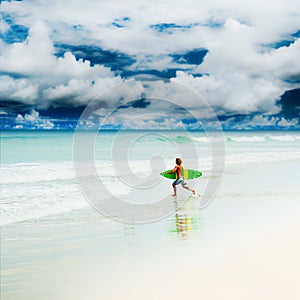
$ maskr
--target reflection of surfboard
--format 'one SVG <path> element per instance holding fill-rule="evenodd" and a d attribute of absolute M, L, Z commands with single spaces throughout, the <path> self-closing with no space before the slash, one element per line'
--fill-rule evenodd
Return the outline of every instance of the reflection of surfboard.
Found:
<path fill-rule="evenodd" d="M 202 176 L 202 172 L 196 170 L 184 169 L 183 170 L 183 176 L 184 180 L 192 179 L 201 177 Z M 162 172 L 159 174 L 169 179 L 177 179 L 177 175 L 176 172 L 171 174 L 167 174 L 165 173 L 170 171 L 172 170 L 168 170 L 164 172 Z"/>

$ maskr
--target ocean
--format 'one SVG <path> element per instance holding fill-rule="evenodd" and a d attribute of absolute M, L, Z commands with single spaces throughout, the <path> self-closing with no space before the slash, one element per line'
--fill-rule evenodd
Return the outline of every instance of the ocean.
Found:
<path fill-rule="evenodd" d="M 9 224 L 80 209 L 90 206 L 89 202 L 82 196 L 76 178 L 72 157 L 74 132 L 34 131 L 9 131 L 1 133 L 1 183 L 2 187 L 1 206 L 1 225 Z M 95 142 L 95 161 L 102 180 L 113 190 L 113 194 L 134 197 L 133 188 L 121 182 L 120 178 L 112 164 L 113 160 L 126 159 L 134 173 L 141 177 L 146 176 L 151 170 L 151 157 L 160 157 L 160 165 L 155 165 L 157 173 L 152 175 L 160 178 L 159 173 L 167 169 L 173 169 L 175 157 L 182 157 L 186 166 L 191 169 L 200 169 L 205 175 L 210 172 L 212 156 L 208 137 L 204 132 L 127 132 L 117 132 L 122 143 L 112 144 L 117 133 L 108 131 L 101 134 Z M 224 136 L 225 146 L 225 168 L 233 166 L 244 166 L 269 162 L 278 163 L 284 161 L 300 160 L 300 132 L 249 132 L 243 131 L 241 132 L 225 132 Z M 187 165 L 194 154 L 189 152 L 192 144 L 197 150 L 199 166 Z M 169 183 L 166 179 L 159 188 L 169 191 Z M 112 157 L 112 148 L 117 153 L 126 153 L 126 156 L 120 154 L 118 158 Z M 134 141 L 129 146 L 127 141 Z M 80 135 L 90 135 L 88 132 Z"/>
<path fill-rule="evenodd" d="M 300 151 L 300 131 L 254 131 L 224 132 L 224 139 L 217 154 L 224 159 L 224 167 L 213 169 L 214 153 L 210 141 L 216 139 L 215 133 L 174 131 L 102 131 L 93 144 L 94 164 L 102 185 L 103 193 L 95 188 L 94 193 L 100 199 L 109 193 L 113 204 L 108 216 L 106 208 L 95 209 L 93 201 L 85 196 L 74 166 L 74 132 L 38 131 L 3 131 L 1 135 L 1 200 L 0 204 L 2 291 L 3 299 L 83 299 L 87 294 L 81 296 L 72 289 L 78 283 L 97 294 L 101 294 L 101 299 L 128 299 L 116 295 L 116 283 L 124 292 L 133 281 L 141 280 L 138 275 L 142 273 L 155 274 L 168 271 L 170 276 L 176 266 L 195 267 L 219 259 L 234 248 L 265 240 L 263 233 L 285 232 L 289 226 L 300 223 L 299 183 Z M 198 197 L 192 197 L 190 192 L 178 187 L 178 199 L 171 198 L 171 181 L 159 175 L 162 171 L 173 168 L 176 157 L 181 157 L 185 168 L 201 170 L 204 176 L 187 182 L 190 186 L 197 189 Z M 136 207 L 151 207 L 141 222 L 131 222 L 113 215 L 118 208 L 113 198 Z M 204 207 L 200 206 L 211 182 L 215 189 L 213 199 Z M 156 220 L 151 211 L 158 200 L 169 205 L 156 207 L 158 211 L 163 211 Z M 93 133 L 79 132 L 83 141 Z M 79 153 L 83 153 L 88 145 L 83 143 Z M 79 267 L 82 277 L 77 278 Z"/>

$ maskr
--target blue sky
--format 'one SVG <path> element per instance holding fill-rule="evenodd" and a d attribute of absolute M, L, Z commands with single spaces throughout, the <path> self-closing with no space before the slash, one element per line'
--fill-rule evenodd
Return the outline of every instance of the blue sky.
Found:
<path fill-rule="evenodd" d="M 300 129 L 299 117 L 300 97 L 300 2 L 291 0 L 261 1 L 214 0 L 210 1 L 114 1 L 51 1 L 51 5 L 45 1 L 1 1 L 0 66 L 0 107 L 1 129 L 74 129 L 83 110 L 96 96 L 125 82 L 129 78 L 135 83 L 128 89 L 116 89 L 115 94 L 102 99 L 101 114 L 97 114 L 86 123 L 86 128 L 94 128 L 112 110 L 116 109 L 114 117 L 110 119 L 109 128 L 119 128 L 128 124 L 128 128 L 141 129 L 177 129 L 179 124 L 191 129 L 197 129 L 197 123 L 170 105 L 164 105 L 163 101 L 177 99 L 186 110 L 197 113 L 202 124 L 209 124 L 210 118 L 199 99 L 178 94 L 167 86 L 169 82 L 181 84 L 201 95 L 218 117 L 224 129 Z M 157 78 L 151 86 L 151 90 L 134 78 L 142 74 L 151 75 Z M 152 116 L 136 123 L 130 122 L 137 114 Z M 161 102 L 151 100 L 150 95 L 156 94 Z"/>

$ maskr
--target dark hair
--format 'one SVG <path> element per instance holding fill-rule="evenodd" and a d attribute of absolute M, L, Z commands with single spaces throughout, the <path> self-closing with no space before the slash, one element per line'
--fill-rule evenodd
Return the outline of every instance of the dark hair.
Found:
<path fill-rule="evenodd" d="M 176 158 L 176 163 L 177 165 L 181 165 L 182 164 L 182 160 L 180 158 Z"/>

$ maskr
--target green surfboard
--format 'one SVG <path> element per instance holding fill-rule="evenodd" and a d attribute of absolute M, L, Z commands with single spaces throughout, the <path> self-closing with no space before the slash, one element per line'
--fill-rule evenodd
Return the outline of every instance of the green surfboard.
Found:
<path fill-rule="evenodd" d="M 184 180 L 187 180 L 201 177 L 202 176 L 202 172 L 195 170 L 187 169 L 183 169 L 183 176 Z M 177 175 L 176 172 L 171 174 L 167 174 L 165 173 L 170 171 L 172 170 L 169 170 L 162 172 L 159 174 L 169 179 L 173 179 L 173 180 L 177 179 Z"/>

